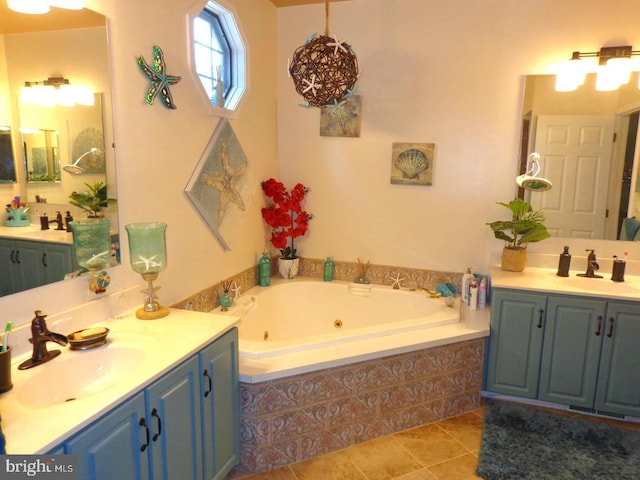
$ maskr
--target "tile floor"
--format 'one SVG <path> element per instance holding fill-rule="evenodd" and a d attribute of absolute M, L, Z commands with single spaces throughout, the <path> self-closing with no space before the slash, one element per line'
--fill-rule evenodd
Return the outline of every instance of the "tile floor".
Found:
<path fill-rule="evenodd" d="M 481 441 L 484 407 L 461 415 L 380 438 L 297 463 L 278 468 L 261 474 L 249 474 L 233 471 L 226 480 L 467 480 L 480 478 L 475 473 Z M 584 418 L 640 431 L 640 425 L 586 416 L 571 412 L 565 414 Z"/>

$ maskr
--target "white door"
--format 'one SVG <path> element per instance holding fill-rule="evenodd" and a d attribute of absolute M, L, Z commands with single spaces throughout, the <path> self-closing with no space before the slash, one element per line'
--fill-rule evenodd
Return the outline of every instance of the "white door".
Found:
<path fill-rule="evenodd" d="M 550 115 L 538 115 L 535 139 L 535 151 L 541 155 L 541 175 L 553 182 L 553 188 L 545 192 L 532 192 L 530 202 L 534 210 L 539 210 L 545 213 L 545 224 L 553 236 L 581 238 L 603 238 L 606 218 L 608 188 L 613 146 L 615 115 L 596 116 Z"/>

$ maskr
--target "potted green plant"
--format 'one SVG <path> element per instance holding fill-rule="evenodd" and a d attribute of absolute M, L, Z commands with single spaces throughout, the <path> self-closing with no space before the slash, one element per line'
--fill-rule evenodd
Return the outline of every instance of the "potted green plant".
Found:
<path fill-rule="evenodd" d="M 103 182 L 96 182 L 91 184 L 85 183 L 88 189 L 87 191 L 79 193 L 75 191 L 69 195 L 70 203 L 71 204 L 87 212 L 89 217 L 96 217 L 101 216 L 103 208 L 107 206 L 108 202 L 107 197 L 107 184 Z"/>
<path fill-rule="evenodd" d="M 528 243 L 541 241 L 551 236 L 543 223 L 544 219 L 544 214 L 538 211 L 534 211 L 529 203 L 517 197 L 508 203 L 496 202 L 511 210 L 511 220 L 500 220 L 488 223 L 496 238 L 505 241 L 502 256 L 502 270 L 522 272 L 526 265 L 526 247 Z"/>

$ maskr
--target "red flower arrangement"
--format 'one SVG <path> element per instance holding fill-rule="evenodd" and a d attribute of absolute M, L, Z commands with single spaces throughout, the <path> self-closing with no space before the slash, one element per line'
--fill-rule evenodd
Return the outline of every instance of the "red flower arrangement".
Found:
<path fill-rule="evenodd" d="M 308 223 L 314 216 L 301 209 L 301 203 L 310 189 L 298 182 L 289 193 L 282 183 L 272 178 L 261 183 L 261 187 L 266 197 L 274 201 L 262 210 L 262 217 L 272 230 L 271 242 L 274 247 L 280 250 L 283 259 L 297 259 L 297 252 L 294 246 L 294 239 L 304 235 L 308 229 Z"/>

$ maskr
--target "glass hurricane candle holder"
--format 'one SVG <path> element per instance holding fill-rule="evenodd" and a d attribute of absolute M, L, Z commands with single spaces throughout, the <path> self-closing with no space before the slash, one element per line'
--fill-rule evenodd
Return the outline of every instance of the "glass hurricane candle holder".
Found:
<path fill-rule="evenodd" d="M 165 235 L 167 224 L 158 222 L 143 222 L 124 225 L 128 235 L 130 258 L 130 263 L 133 270 L 141 275 L 144 280 L 148 282 L 148 287 L 145 292 L 145 304 L 135 312 L 138 319 L 154 319 L 161 318 L 169 314 L 169 310 L 158 303 L 156 292 L 160 287 L 153 287 L 153 281 L 157 279 L 158 274 L 165 269 L 167 263 Z"/>
<path fill-rule="evenodd" d="M 70 222 L 70 226 L 73 236 L 73 243 L 76 261 L 81 266 L 90 271 L 96 271 L 103 268 L 109 263 L 111 258 L 110 223 L 108 219 L 83 219 Z"/>

